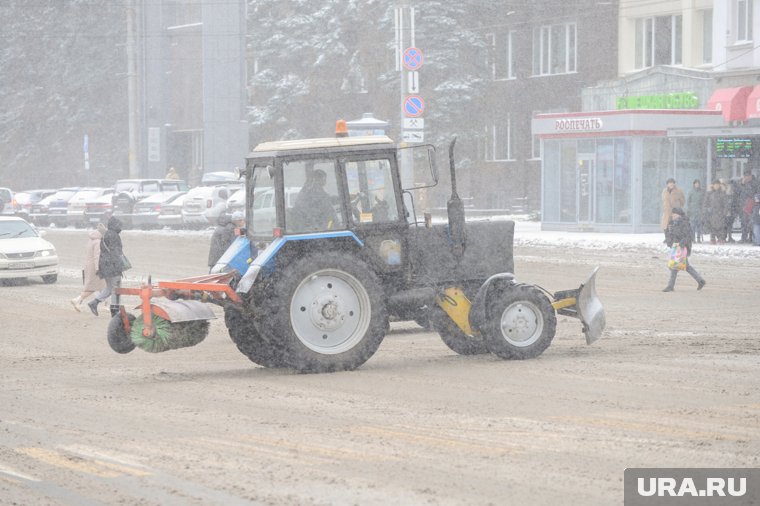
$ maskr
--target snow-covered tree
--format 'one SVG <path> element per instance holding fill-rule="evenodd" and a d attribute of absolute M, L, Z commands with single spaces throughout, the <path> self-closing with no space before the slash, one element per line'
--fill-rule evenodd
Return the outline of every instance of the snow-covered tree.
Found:
<path fill-rule="evenodd" d="M 0 184 L 20 189 L 35 187 L 53 187 L 84 182 L 83 137 L 89 135 L 92 182 L 111 182 L 120 168 L 126 167 L 127 143 L 126 87 L 124 46 L 126 17 L 123 3 L 106 0 L 34 0 L 36 1 L 4 2 L 0 5 L 0 136 Z"/>

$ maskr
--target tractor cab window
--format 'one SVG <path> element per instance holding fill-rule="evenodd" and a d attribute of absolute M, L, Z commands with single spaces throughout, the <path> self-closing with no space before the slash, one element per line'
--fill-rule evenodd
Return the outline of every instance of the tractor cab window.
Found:
<path fill-rule="evenodd" d="M 286 229 L 288 233 L 305 233 L 344 229 L 345 223 L 342 213 L 339 187 L 337 183 L 335 160 L 313 159 L 296 160 L 283 163 L 283 172 L 286 214 Z"/>
<path fill-rule="evenodd" d="M 273 172 L 271 166 L 258 166 L 254 168 L 250 191 L 248 197 L 249 207 L 248 226 L 252 235 L 257 236 L 272 237 L 275 223 L 274 188 L 274 183 Z"/>
<path fill-rule="evenodd" d="M 351 204 L 351 217 L 354 223 L 378 223 L 398 221 L 399 217 L 395 188 L 393 183 L 390 160 L 386 159 L 377 159 L 373 160 L 347 161 L 345 167 L 348 187 Z"/>

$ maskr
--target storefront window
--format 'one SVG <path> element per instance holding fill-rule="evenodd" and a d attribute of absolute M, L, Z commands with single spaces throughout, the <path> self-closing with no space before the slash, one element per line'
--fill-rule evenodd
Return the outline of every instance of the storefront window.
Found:
<path fill-rule="evenodd" d="M 642 224 L 659 224 L 662 209 L 661 195 L 668 178 L 672 176 L 672 144 L 667 138 L 643 138 L 642 143 Z"/>
<path fill-rule="evenodd" d="M 544 170 L 543 179 L 543 220 L 549 222 L 558 222 L 560 214 L 559 209 L 559 192 L 560 146 L 560 142 L 555 140 L 546 140 L 544 143 L 544 153 L 543 166 Z"/>
<path fill-rule="evenodd" d="M 615 139 L 615 160 L 614 183 L 614 215 L 615 223 L 632 223 L 632 196 L 631 143 L 629 139 Z"/>
<path fill-rule="evenodd" d="M 696 179 L 700 180 L 704 189 L 707 171 L 706 166 L 706 139 L 684 139 L 676 139 L 676 173 L 675 178 L 678 184 L 684 191 L 686 195 L 691 191 L 693 181 Z"/>
<path fill-rule="evenodd" d="M 599 223 L 613 223 L 614 219 L 614 160 L 613 141 L 609 140 L 605 140 L 597 143 L 596 197 L 596 221 Z"/>

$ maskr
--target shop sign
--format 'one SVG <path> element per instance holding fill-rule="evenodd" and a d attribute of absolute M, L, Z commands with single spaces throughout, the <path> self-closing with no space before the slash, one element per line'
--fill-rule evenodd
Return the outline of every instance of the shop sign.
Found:
<path fill-rule="evenodd" d="M 699 99 L 695 93 L 691 92 L 685 92 L 681 93 L 675 93 L 635 96 L 616 97 L 616 107 L 618 110 L 631 109 L 691 109 L 700 108 Z"/>
<path fill-rule="evenodd" d="M 603 127 L 603 123 L 601 118 L 587 118 L 571 119 L 561 119 L 555 120 L 555 131 L 562 132 L 571 132 L 588 131 L 601 130 Z"/>

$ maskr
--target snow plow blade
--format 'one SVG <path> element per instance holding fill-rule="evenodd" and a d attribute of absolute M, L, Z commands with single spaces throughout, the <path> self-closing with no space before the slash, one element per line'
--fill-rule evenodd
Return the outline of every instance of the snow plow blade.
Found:
<path fill-rule="evenodd" d="M 597 294 L 595 286 L 595 280 L 599 267 L 596 267 L 583 284 L 577 289 L 558 292 L 554 294 L 555 301 L 553 305 L 559 314 L 574 317 L 581 320 L 587 344 L 591 344 L 600 338 L 606 325 L 606 318 L 603 306 Z"/>
<path fill-rule="evenodd" d="M 606 325 L 606 318 L 604 309 L 596 291 L 595 284 L 595 277 L 600 267 L 596 267 L 592 272 L 587 280 L 579 288 L 579 294 L 577 298 L 577 307 L 580 319 L 583 325 L 583 331 L 586 336 L 586 340 L 587 344 L 591 344 L 597 340 L 601 335 Z"/>

